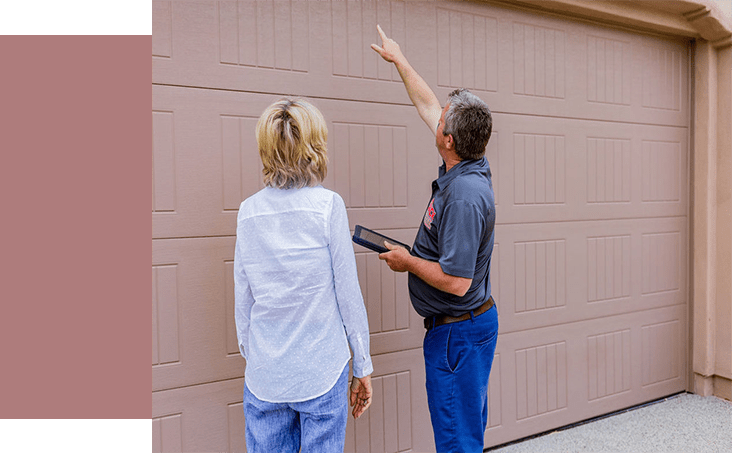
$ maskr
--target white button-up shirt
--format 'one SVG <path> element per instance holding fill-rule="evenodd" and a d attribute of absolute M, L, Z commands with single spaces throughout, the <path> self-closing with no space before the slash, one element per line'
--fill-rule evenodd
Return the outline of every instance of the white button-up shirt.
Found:
<path fill-rule="evenodd" d="M 258 399 L 269 402 L 297 402 L 309 400 L 325 394 L 334 386 L 350 358 L 349 346 L 353 352 L 353 376 L 364 377 L 373 372 L 369 348 L 369 331 L 366 312 L 358 281 L 345 204 L 338 194 L 319 186 L 296 189 L 265 188 L 241 203 L 237 221 L 237 237 L 234 264 L 235 298 L 235 316 L 240 352 L 246 360 L 245 380 L 248 388 Z"/>

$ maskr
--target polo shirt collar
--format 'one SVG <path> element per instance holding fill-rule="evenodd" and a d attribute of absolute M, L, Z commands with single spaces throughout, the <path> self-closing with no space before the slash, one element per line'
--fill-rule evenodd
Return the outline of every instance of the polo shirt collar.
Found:
<path fill-rule="evenodd" d="M 457 177 L 462 174 L 466 174 L 473 171 L 489 171 L 488 163 L 484 155 L 481 159 L 475 160 L 463 160 L 456 164 L 448 173 L 446 169 L 446 163 L 444 163 L 439 168 L 439 177 L 431 184 L 435 190 L 443 190 Z"/>

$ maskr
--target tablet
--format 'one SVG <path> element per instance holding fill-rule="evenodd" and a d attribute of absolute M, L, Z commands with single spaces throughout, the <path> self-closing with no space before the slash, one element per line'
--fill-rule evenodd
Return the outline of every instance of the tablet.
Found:
<path fill-rule="evenodd" d="M 356 225 L 355 232 L 352 239 L 356 243 L 379 253 L 384 253 L 390 251 L 384 245 L 384 240 L 391 244 L 401 246 L 410 251 L 410 246 L 378 233 L 369 229 L 365 228 L 360 225 Z"/>

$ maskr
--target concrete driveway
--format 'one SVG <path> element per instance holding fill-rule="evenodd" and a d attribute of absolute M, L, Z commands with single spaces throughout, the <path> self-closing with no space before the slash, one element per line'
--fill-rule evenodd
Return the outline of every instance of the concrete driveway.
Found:
<path fill-rule="evenodd" d="M 715 397 L 706 397 L 683 393 L 662 400 L 569 428 L 556 431 L 520 442 L 487 450 L 494 453 L 526 453 L 531 452 L 558 453 L 592 452 L 601 453 L 683 453 L 700 452 L 705 453 L 732 452 L 732 402 Z"/>

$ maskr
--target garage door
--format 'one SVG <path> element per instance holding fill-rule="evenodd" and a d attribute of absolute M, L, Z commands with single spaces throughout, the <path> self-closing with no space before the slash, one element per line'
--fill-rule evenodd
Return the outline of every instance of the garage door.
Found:
<path fill-rule="evenodd" d="M 262 187 L 253 127 L 264 107 L 284 95 L 305 96 L 323 112 L 329 128 L 329 170 L 325 186 L 340 193 L 347 205 L 350 225 L 364 224 L 410 244 L 430 195 L 439 160 L 431 137 L 410 103 L 397 73 L 368 47 L 377 40 L 375 22 L 402 45 L 405 53 L 442 100 L 456 87 L 467 87 L 484 99 L 494 112 L 494 131 L 486 152 L 493 172 L 497 209 L 496 240 L 491 277 L 500 317 L 500 334 L 489 389 L 490 407 L 485 446 L 495 445 L 684 390 L 686 385 L 688 322 L 688 216 L 690 47 L 685 43 L 479 3 L 457 2 L 355 2 L 335 1 L 153 2 L 153 417 L 154 451 L 245 451 L 241 393 L 244 362 L 238 352 L 233 315 L 232 269 L 238 203 Z M 366 416 L 348 425 L 346 451 L 430 451 L 433 444 L 424 387 L 421 320 L 409 305 L 406 274 L 393 274 L 374 254 L 355 247 L 359 277 L 369 317 L 376 398 Z"/>

